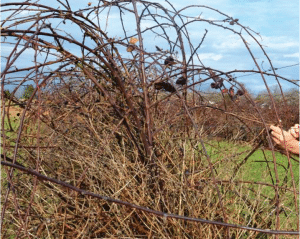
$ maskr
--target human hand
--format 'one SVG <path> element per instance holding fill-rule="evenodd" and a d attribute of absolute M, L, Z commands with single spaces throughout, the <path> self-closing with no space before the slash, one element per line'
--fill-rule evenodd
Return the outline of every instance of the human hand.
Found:
<path fill-rule="evenodd" d="M 293 127 L 292 126 L 288 132 L 293 136 L 293 137 L 297 139 L 298 137 L 299 139 L 299 124 L 295 124 Z"/>
<path fill-rule="evenodd" d="M 297 136 L 297 130 L 292 127 L 288 132 L 286 131 L 281 130 L 280 128 L 273 125 L 271 125 L 270 128 L 272 131 L 271 133 L 273 141 L 277 144 L 282 148 L 285 148 L 291 152 L 295 154 L 299 154 L 299 141 L 298 141 L 294 135 Z M 299 136 L 299 127 L 298 129 L 298 138 Z M 293 132 L 289 132 L 293 130 Z"/>

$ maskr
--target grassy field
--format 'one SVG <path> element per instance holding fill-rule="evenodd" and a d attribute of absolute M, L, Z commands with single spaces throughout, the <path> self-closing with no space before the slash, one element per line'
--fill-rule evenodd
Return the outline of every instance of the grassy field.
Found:
<path fill-rule="evenodd" d="M 275 189 L 270 185 L 275 185 L 276 181 L 272 152 L 266 149 L 260 148 L 253 153 L 246 161 L 244 161 L 245 157 L 251 152 L 252 147 L 246 143 L 233 143 L 226 141 L 217 142 L 215 141 L 211 141 L 206 146 L 210 155 L 212 156 L 212 160 L 215 164 L 218 175 L 217 179 L 220 179 L 224 181 L 229 180 L 240 182 L 244 185 L 243 193 L 246 195 L 249 200 L 262 204 L 269 205 L 275 201 Z M 280 188 L 279 191 L 281 203 L 285 207 L 287 217 L 281 216 L 280 219 L 282 224 L 286 223 L 288 217 L 290 221 L 288 223 L 290 227 L 296 230 L 297 220 L 297 213 L 292 209 L 294 204 L 294 194 L 285 188 L 293 189 L 291 173 L 287 156 L 275 151 L 276 162 Z M 298 190 L 299 182 L 299 163 L 297 156 L 296 160 L 291 159 L 292 170 L 295 183 L 296 190 Z M 228 159 L 223 155 L 226 150 Z M 297 202 L 299 206 L 299 198 L 297 193 Z M 236 172 L 235 176 L 232 177 L 234 172 Z M 221 162 L 218 161 L 221 157 Z M 238 168 L 238 171 L 234 171 Z"/>
<path fill-rule="evenodd" d="M 276 181 L 274 173 L 274 163 L 272 154 L 271 150 L 260 148 L 254 152 L 241 167 L 241 168 L 235 178 L 239 180 L 251 181 L 256 182 L 263 181 L 267 182 L 271 184 Z M 212 157 L 213 162 L 218 162 L 218 160 L 221 156 L 221 152 L 223 158 L 227 158 L 223 154 L 224 150 L 226 151 L 229 157 L 236 154 L 236 156 L 231 157 L 231 163 L 236 164 L 241 163 L 241 159 L 245 158 L 252 149 L 252 147 L 246 143 L 233 143 L 226 141 L 220 142 L 212 141 L 207 144 L 207 148 L 209 153 Z M 287 156 L 282 154 L 278 152 L 274 152 L 277 164 L 278 174 L 280 182 L 283 183 L 289 169 Z M 291 159 L 294 176 L 296 180 L 299 178 L 299 162 Z M 222 163 L 220 163 L 218 168 L 223 168 Z M 222 152 L 219 151 L 220 147 L 222 148 Z M 225 173 L 229 176 L 231 174 Z"/>

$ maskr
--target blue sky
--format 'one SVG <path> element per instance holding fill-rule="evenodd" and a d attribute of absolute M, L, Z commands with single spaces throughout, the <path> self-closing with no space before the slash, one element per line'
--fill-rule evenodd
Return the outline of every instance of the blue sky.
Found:
<path fill-rule="evenodd" d="M 248 27 L 261 35 L 256 37 L 263 46 L 268 55 L 272 61 L 274 67 L 278 68 L 298 64 L 299 62 L 299 1 L 265 0 L 212 0 L 208 1 L 196 0 L 184 1 L 174 0 L 170 1 L 177 11 L 189 5 L 205 5 L 216 9 L 234 18 L 238 18 L 241 25 Z M 255 65 L 248 52 L 244 44 L 237 35 L 213 26 L 203 21 L 190 24 L 188 28 L 193 45 L 197 46 L 207 28 L 208 32 L 206 38 L 198 52 L 201 60 L 205 66 L 225 71 L 236 70 L 247 70 L 256 69 Z M 197 17 L 207 20 L 222 20 L 226 18 L 209 9 L 193 7 L 181 12 L 192 20 Z M 101 17 L 105 24 L 102 24 L 111 37 L 122 37 L 120 33 L 121 26 L 118 21 L 119 13 L 111 9 L 108 19 L 108 24 L 106 25 L 106 16 Z M 250 92 L 257 93 L 265 89 L 262 79 L 257 75 L 238 77 L 238 81 L 244 83 Z M 270 67 L 264 55 L 255 42 L 249 37 L 244 35 L 258 63 L 267 71 Z M 143 37 L 145 46 L 148 51 L 155 51 L 155 44 L 167 50 L 167 44 L 163 40 L 146 33 Z M 277 70 L 278 74 L 289 79 L 299 80 L 299 65 L 289 67 Z M 90 2 L 94 5 L 99 1 L 89 0 L 72 0 L 70 3 L 74 10 L 87 7 L 87 3 Z M 124 16 L 128 35 L 133 34 L 135 29 L 134 20 L 133 16 Z M 67 26 L 68 30 L 75 37 L 81 38 L 82 34 L 79 30 L 73 27 Z M 2 56 L 7 55 L 12 46 L 2 45 Z M 273 87 L 277 84 L 274 80 L 274 77 L 266 77 L 269 86 Z M 295 86 L 284 81 L 280 81 L 284 89 L 288 89 Z M 236 25 L 232 26 L 227 23 L 221 23 L 225 26 L 230 27 L 236 31 L 240 31 L 240 27 Z M 153 26 L 153 22 L 142 22 L 142 29 Z M 20 60 L 25 64 L 27 57 L 31 54 L 29 50 Z M 164 6 L 171 9 L 168 3 L 164 1 L 158 1 Z M 73 52 L 80 54 L 79 49 L 69 49 Z M 49 1 L 42 0 L 38 3 L 45 4 L 49 4 Z M 169 32 L 171 38 L 175 36 L 174 31 Z M 52 1 L 51 6 L 55 7 L 57 1 Z M 181 56 L 179 52 L 176 59 L 181 60 Z M 189 58 L 190 54 L 187 49 L 186 53 Z M 3 69 L 5 61 L 1 60 Z M 2 0 L 2 3 L 11 2 Z M 6 16 L 2 13 L 2 19 Z M 235 74 L 234 76 L 243 76 L 241 75 Z M 63 28 L 62 24 L 58 27 Z M 208 86 L 210 82 L 205 83 Z M 125 50 L 123 54 L 127 54 Z"/>
<path fill-rule="evenodd" d="M 249 27 L 260 34 L 261 38 L 257 37 L 260 42 L 271 59 L 274 67 L 278 68 L 299 63 L 299 1 L 261 0 L 216 0 L 204 1 L 200 0 L 180 1 L 174 0 L 170 1 L 177 10 L 186 6 L 186 4 L 191 5 L 202 4 L 217 9 L 226 14 L 234 18 L 238 18 L 241 24 Z M 204 42 L 202 55 L 207 66 L 215 67 L 217 69 L 231 70 L 232 69 L 255 69 L 253 62 L 240 39 L 232 34 L 228 34 L 218 29 L 211 29 L 207 24 L 205 27 L 209 31 L 207 37 L 208 41 Z M 251 76 L 238 78 L 239 81 L 245 83 L 252 91 L 257 92 L 265 89 L 264 85 L 260 77 L 255 77 Z M 299 80 L 299 65 L 278 70 L 277 73 L 287 78 Z M 263 63 L 264 69 L 270 69 L 265 58 L 255 43 L 251 43 L 250 47 L 259 63 Z M 202 17 L 208 19 L 220 19 L 220 17 L 211 12 L 197 9 L 187 11 L 192 17 L 202 13 Z M 202 34 L 201 30 L 196 27 L 190 31 L 193 31 L 195 35 Z M 287 89 L 294 86 L 285 82 L 281 82 L 283 87 Z M 276 85 L 275 81 L 270 77 L 266 77 L 271 86 Z"/>

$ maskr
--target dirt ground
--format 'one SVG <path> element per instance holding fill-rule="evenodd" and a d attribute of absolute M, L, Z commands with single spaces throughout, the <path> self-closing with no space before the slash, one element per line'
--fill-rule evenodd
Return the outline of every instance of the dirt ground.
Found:
<path fill-rule="evenodd" d="M 9 109 L 9 113 L 10 117 L 15 117 L 20 116 L 17 114 L 21 114 L 22 110 L 22 109 L 16 106 L 11 106 Z M 7 109 L 6 107 L 5 112 L 7 115 Z"/>

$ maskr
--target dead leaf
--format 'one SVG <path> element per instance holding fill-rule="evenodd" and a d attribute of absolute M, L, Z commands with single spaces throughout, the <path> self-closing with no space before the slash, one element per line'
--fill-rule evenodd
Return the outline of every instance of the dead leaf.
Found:
<path fill-rule="evenodd" d="M 170 56 L 166 58 L 164 62 L 164 65 L 169 66 L 177 64 L 172 56 Z"/>
<path fill-rule="evenodd" d="M 226 88 L 222 90 L 222 93 L 228 93 L 228 88 L 227 90 Z"/>
<path fill-rule="evenodd" d="M 127 52 L 131 52 L 136 48 L 132 45 L 129 45 L 127 48 Z"/>
<path fill-rule="evenodd" d="M 131 37 L 129 42 L 130 44 L 134 44 L 138 42 L 138 39 L 133 37 Z"/>
<path fill-rule="evenodd" d="M 208 69 L 210 75 L 213 80 L 217 81 L 218 80 L 218 76 L 217 78 L 216 75 L 212 70 Z"/>

